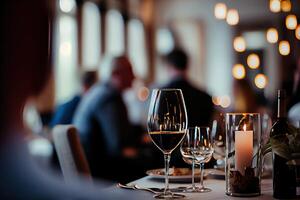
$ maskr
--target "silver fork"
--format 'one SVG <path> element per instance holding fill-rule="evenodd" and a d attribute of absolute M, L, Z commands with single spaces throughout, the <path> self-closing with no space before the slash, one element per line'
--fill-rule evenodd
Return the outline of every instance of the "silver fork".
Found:
<path fill-rule="evenodd" d="M 121 188 L 127 189 L 140 190 L 146 191 L 156 194 L 163 191 L 162 189 L 158 188 L 151 188 L 141 187 L 135 184 L 126 184 L 118 183 L 117 186 Z"/>

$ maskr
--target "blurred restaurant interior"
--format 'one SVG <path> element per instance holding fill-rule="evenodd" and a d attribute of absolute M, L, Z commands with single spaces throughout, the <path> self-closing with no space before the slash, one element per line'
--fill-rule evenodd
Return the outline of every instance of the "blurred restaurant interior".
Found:
<path fill-rule="evenodd" d="M 282 11 L 271 4 L 273 1 L 262 0 L 252 1 L 230 1 L 190 0 L 186 1 L 174 0 L 154 0 L 90 1 L 60 0 L 55 3 L 55 16 L 53 24 L 53 73 L 43 92 L 31 105 L 25 116 L 33 131 L 40 134 L 46 128 L 56 106 L 68 100 L 81 91 L 80 76 L 83 71 L 98 70 L 105 55 L 114 55 L 127 54 L 131 61 L 136 78 L 132 89 L 125 94 L 125 98 L 130 118 L 134 123 L 139 123 L 145 127 L 148 108 L 145 102 L 149 96 L 153 84 L 162 84 L 168 81 L 168 75 L 161 57 L 175 47 L 183 48 L 190 57 L 189 79 L 198 87 L 206 91 L 212 96 L 212 100 L 217 110 L 222 113 L 232 111 L 257 111 L 257 107 L 247 108 L 244 103 L 256 97 L 254 106 L 262 105 L 273 110 L 276 97 L 277 88 L 285 88 L 292 96 L 295 73 L 300 73 L 297 65 L 300 49 L 300 25 L 297 26 L 297 15 L 299 19 L 300 6 L 298 1 L 292 1 L 292 6 Z M 239 88 L 233 83 L 240 79 L 246 79 L 250 84 L 250 88 L 254 94 L 250 99 L 234 99 L 234 88 Z"/>
<path fill-rule="evenodd" d="M 297 17 L 300 9 L 297 1 L 285 1 L 292 2 L 292 6 L 283 11 L 272 5 L 269 0 L 245 1 L 225 1 L 221 3 L 217 1 L 195 0 L 182 1 L 178 0 L 149 1 L 145 0 L 107 1 L 87 1 L 61 0 L 56 3 L 56 13 L 54 21 L 53 48 L 54 56 L 53 61 L 54 69 L 52 77 L 47 87 L 36 103 L 37 110 L 45 116 L 47 122 L 47 115 L 52 113 L 56 105 L 64 102 L 80 91 L 80 73 L 87 70 L 98 70 L 100 64 L 106 54 L 115 55 L 124 54 L 128 55 L 132 63 L 136 78 L 129 100 L 145 101 L 149 94 L 149 87 L 154 83 L 165 83 L 168 76 L 160 57 L 175 47 L 182 47 L 190 57 L 189 79 L 198 87 L 206 91 L 210 94 L 217 109 L 223 112 L 242 108 L 235 108 L 242 103 L 236 102 L 233 97 L 233 82 L 237 79 L 245 79 L 249 81 L 255 94 L 269 103 L 275 100 L 277 88 L 286 88 L 289 94 L 292 95 L 294 77 L 297 67 L 297 58 L 299 58 L 299 50 L 300 26 L 297 26 Z M 133 120 L 140 119 L 138 108 L 129 109 Z"/>
<path fill-rule="evenodd" d="M 127 56 L 132 65 L 135 79 L 131 87 L 122 94 L 127 110 L 130 123 L 138 127 L 138 131 L 146 135 L 142 140 L 148 145 L 133 163 L 140 167 L 139 161 L 154 151 L 161 160 L 149 156 L 149 165 L 144 164 L 136 174 L 120 174 L 116 178 L 107 177 L 115 181 L 130 181 L 140 177 L 148 168 L 157 168 L 163 166 L 162 156 L 147 137 L 147 116 L 152 89 L 168 83 L 171 78 L 163 57 L 175 48 L 184 50 L 189 58 L 188 65 L 187 78 L 194 86 L 210 95 L 214 108 L 214 113 L 208 126 L 221 115 L 228 112 L 258 112 L 270 120 L 276 120 L 276 97 L 278 89 L 285 89 L 288 97 L 287 111 L 300 101 L 300 1 L 295 0 L 142 0 L 52 0 L 53 14 L 51 34 L 52 69 L 50 77 L 42 92 L 36 97 L 27 102 L 23 113 L 23 117 L 27 131 L 31 134 L 29 142 L 30 153 L 38 157 L 43 166 L 53 162 L 54 147 L 51 141 L 50 133 L 55 124 L 51 124 L 57 107 L 83 92 L 82 77 L 85 72 L 90 72 L 97 76 L 95 82 L 107 73 L 101 66 L 105 64 L 107 57 L 113 57 L 123 55 Z M 125 154 L 131 159 L 136 156 L 136 152 L 128 148 Z M 271 129 L 267 121 L 264 129 Z"/>

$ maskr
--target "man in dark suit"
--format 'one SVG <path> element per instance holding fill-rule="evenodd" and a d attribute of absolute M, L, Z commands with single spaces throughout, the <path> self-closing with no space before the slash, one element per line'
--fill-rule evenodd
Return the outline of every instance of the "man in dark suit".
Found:
<path fill-rule="evenodd" d="M 176 88 L 181 89 L 184 97 L 188 118 L 188 127 L 203 126 L 209 126 L 214 110 L 211 96 L 205 92 L 197 88 L 190 83 L 187 78 L 188 64 L 188 57 L 184 51 L 180 49 L 175 49 L 163 57 L 167 65 L 168 71 L 171 77 L 171 81 L 161 88 Z M 180 152 L 178 147 L 173 154 L 171 164 L 178 166 L 185 166 L 181 158 Z"/>
<path fill-rule="evenodd" d="M 197 88 L 190 83 L 187 78 L 188 64 L 188 57 L 185 52 L 179 49 L 174 49 L 164 57 L 164 59 L 167 65 L 169 73 L 171 76 L 171 81 L 162 88 L 178 88 L 182 90 L 185 101 L 188 117 L 188 127 L 199 126 L 209 126 L 212 117 L 213 111 L 213 105 L 211 96 L 205 92 Z"/>

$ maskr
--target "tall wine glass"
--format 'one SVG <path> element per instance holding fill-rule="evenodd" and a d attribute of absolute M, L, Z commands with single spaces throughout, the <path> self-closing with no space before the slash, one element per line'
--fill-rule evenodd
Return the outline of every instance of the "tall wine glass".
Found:
<path fill-rule="evenodd" d="M 184 99 L 182 93 L 181 89 L 154 89 L 152 93 L 149 111 L 147 124 L 148 128 L 148 132 L 154 144 L 162 151 L 164 155 L 165 165 L 165 188 L 164 192 L 156 195 L 153 197 L 161 199 L 180 198 L 184 197 L 184 195 L 172 193 L 169 189 L 169 163 L 172 151 L 178 146 L 184 137 L 186 133 L 187 125 L 187 116 Z"/>
<path fill-rule="evenodd" d="M 192 166 L 192 186 L 185 189 L 186 192 L 198 192 L 198 190 L 199 188 L 195 186 L 195 163 L 196 165 L 195 160 L 196 160 L 193 152 L 194 152 L 197 147 L 198 146 L 200 137 L 199 136 L 199 127 L 189 127 L 187 130 L 186 136 L 184 138 L 182 142 L 180 147 L 180 151 L 182 155 L 183 159 L 187 164 L 191 164 Z"/>
<path fill-rule="evenodd" d="M 196 148 L 193 149 L 193 153 L 196 160 L 196 164 L 200 163 L 200 176 L 201 174 L 200 181 L 200 188 L 196 190 L 199 192 L 207 192 L 211 191 L 211 189 L 204 187 L 203 180 L 204 168 L 204 164 L 210 161 L 211 158 L 214 151 L 213 145 L 213 141 L 209 127 L 199 127 L 199 134 L 196 136 L 198 141 Z"/>

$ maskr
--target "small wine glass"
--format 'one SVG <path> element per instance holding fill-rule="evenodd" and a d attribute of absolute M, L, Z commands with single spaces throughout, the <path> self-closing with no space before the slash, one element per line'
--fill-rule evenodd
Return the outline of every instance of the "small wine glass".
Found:
<path fill-rule="evenodd" d="M 199 188 L 195 186 L 195 160 L 196 160 L 193 153 L 193 149 L 196 148 L 199 143 L 199 139 L 201 139 L 198 137 L 199 133 L 199 127 L 189 127 L 187 130 L 186 136 L 184 138 L 181 144 L 180 151 L 182 155 L 183 159 L 187 164 L 191 164 L 192 166 L 192 186 L 185 189 L 185 192 L 198 192 L 198 190 Z"/>
<path fill-rule="evenodd" d="M 160 199 L 169 199 L 182 198 L 186 196 L 180 194 L 172 193 L 169 188 L 169 163 L 171 156 L 172 151 L 180 144 L 186 134 L 187 124 L 188 123 L 186 109 L 184 100 L 181 89 L 154 89 L 152 93 L 148 116 L 147 127 L 148 125 L 148 132 L 154 144 L 163 152 L 165 160 L 165 188 L 164 192 L 156 195 L 153 197 Z"/>
<path fill-rule="evenodd" d="M 212 136 L 211 135 L 210 128 L 208 127 L 199 127 L 199 134 L 196 136 L 198 137 L 197 139 L 198 143 L 197 144 L 193 150 L 193 154 L 196 160 L 195 163 L 200 165 L 200 187 L 197 191 L 202 193 L 211 191 L 211 189 L 204 187 L 203 181 L 204 169 L 204 164 L 210 161 L 211 158 L 214 151 L 213 144 Z"/>

